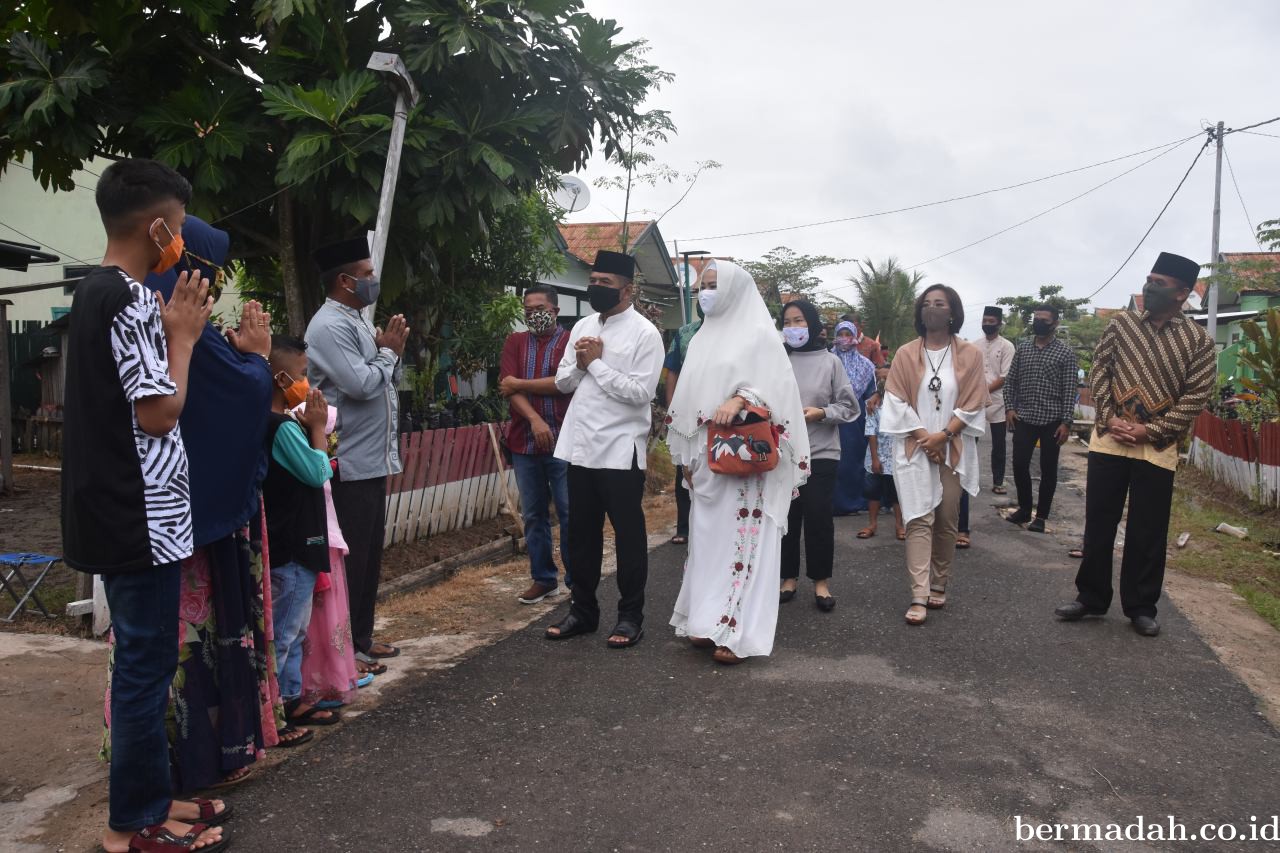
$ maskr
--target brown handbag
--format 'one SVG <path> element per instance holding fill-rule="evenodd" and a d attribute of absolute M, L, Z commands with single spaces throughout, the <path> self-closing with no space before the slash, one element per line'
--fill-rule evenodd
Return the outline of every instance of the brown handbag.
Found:
<path fill-rule="evenodd" d="M 709 468 L 716 473 L 737 476 L 752 476 L 773 470 L 779 463 L 778 439 L 780 430 L 770 419 L 770 412 L 765 408 L 747 405 L 745 419 L 730 426 L 719 426 L 711 422 L 707 422 L 707 447 Z"/>

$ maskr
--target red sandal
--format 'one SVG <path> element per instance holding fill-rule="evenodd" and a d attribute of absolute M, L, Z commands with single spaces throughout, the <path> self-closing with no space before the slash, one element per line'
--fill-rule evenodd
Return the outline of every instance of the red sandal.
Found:
<path fill-rule="evenodd" d="M 211 827 L 202 823 L 195 823 L 185 836 L 178 837 L 162 823 L 141 829 L 130 839 L 128 853 L 188 853 L 193 850 L 208 853 L 225 849 L 229 846 L 229 841 L 225 837 L 197 848 L 195 844 L 201 835 Z"/>

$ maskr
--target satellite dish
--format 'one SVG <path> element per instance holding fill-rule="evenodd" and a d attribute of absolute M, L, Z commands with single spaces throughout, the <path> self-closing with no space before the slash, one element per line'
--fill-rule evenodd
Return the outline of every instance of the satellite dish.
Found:
<path fill-rule="evenodd" d="M 564 210 L 566 214 L 573 213 L 584 209 L 590 203 L 590 194 L 586 183 L 576 176 L 566 175 L 559 179 L 560 185 L 553 195 L 554 202 Z"/>

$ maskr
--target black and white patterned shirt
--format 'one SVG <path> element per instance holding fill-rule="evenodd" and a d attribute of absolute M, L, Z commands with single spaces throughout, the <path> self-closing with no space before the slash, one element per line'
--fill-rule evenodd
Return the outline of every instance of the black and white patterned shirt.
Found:
<path fill-rule="evenodd" d="M 1003 389 L 1006 409 L 1016 412 L 1018 419 L 1030 425 L 1038 426 L 1072 422 L 1077 398 L 1078 362 L 1073 349 L 1063 339 L 1056 337 L 1042 348 L 1036 345 L 1034 335 L 1017 342 L 1011 365 Z"/>
<path fill-rule="evenodd" d="M 188 464 L 179 426 L 159 438 L 148 434 L 138 424 L 135 403 L 149 397 L 175 395 L 177 388 L 169 375 L 164 332 L 155 296 L 116 267 L 94 270 L 77 285 L 70 321 L 64 414 L 63 511 L 64 554 L 69 565 L 83 571 L 104 574 L 127 572 L 176 562 L 193 554 L 193 539 Z"/>

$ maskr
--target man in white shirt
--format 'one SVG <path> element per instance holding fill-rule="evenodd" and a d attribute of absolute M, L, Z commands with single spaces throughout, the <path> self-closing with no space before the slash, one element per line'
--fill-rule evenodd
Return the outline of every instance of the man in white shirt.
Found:
<path fill-rule="evenodd" d="M 560 431 L 554 456 L 568 462 L 569 505 L 573 514 L 566 549 L 567 562 L 573 567 L 572 607 L 565 619 L 547 629 L 547 639 L 564 639 L 598 630 L 599 610 L 596 594 L 601 574 L 604 520 L 607 514 L 615 533 L 619 593 L 618 621 L 607 642 L 611 648 L 629 648 L 642 639 L 644 593 L 647 576 L 647 537 L 642 502 L 645 478 L 646 442 L 651 422 L 650 405 L 656 389 L 665 353 L 657 327 L 632 307 L 636 292 L 634 257 L 603 250 L 597 254 L 589 279 L 588 298 L 596 313 L 577 321 L 556 375 L 556 386 L 562 393 L 574 395 Z"/>
<path fill-rule="evenodd" d="M 1011 365 L 1015 349 L 1013 343 L 1001 335 L 1003 313 L 1000 307 L 987 306 L 984 310 L 981 326 L 984 335 L 972 341 L 983 353 L 985 377 L 991 397 L 991 402 L 987 409 L 987 424 L 992 443 L 991 462 L 994 494 L 1005 494 L 1007 490 L 1003 485 L 1006 461 L 1006 412 L 1002 390 Z"/>

